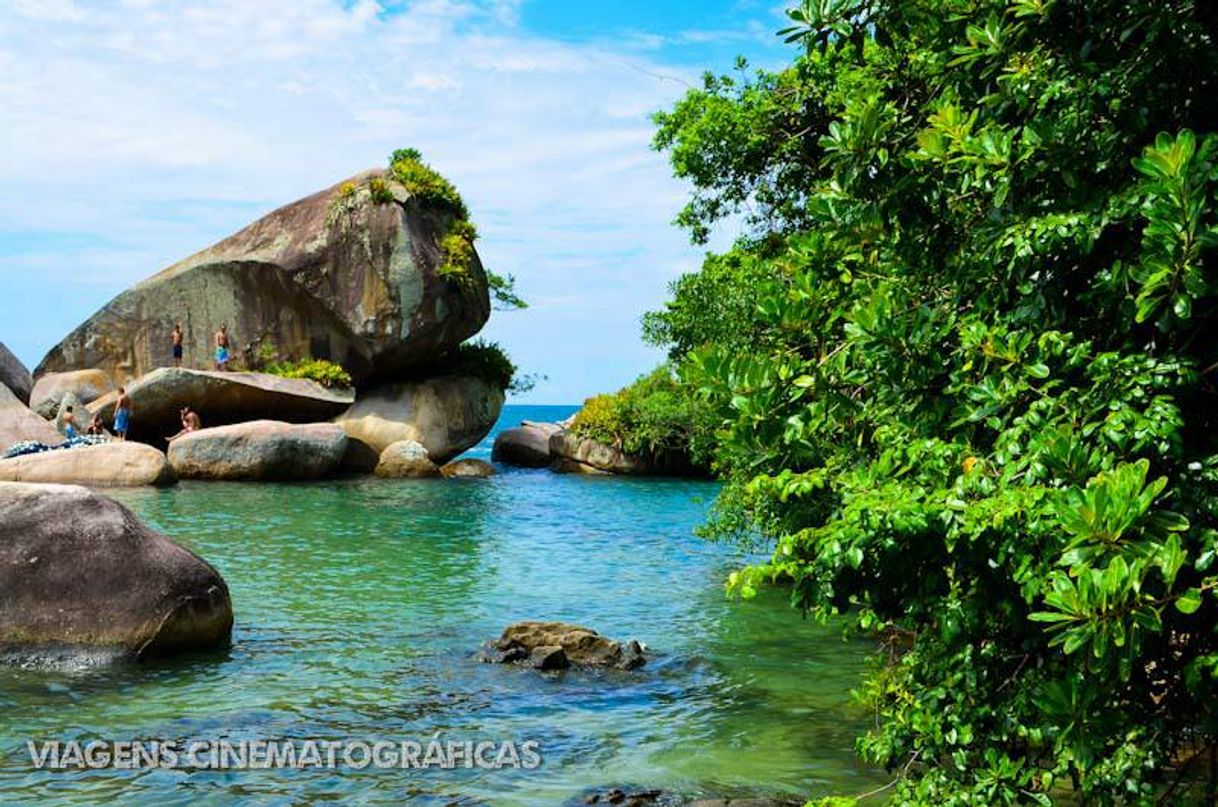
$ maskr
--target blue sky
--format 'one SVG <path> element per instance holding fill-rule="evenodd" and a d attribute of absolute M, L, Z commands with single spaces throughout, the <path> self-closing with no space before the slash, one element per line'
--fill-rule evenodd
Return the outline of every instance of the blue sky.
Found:
<path fill-rule="evenodd" d="M 504 344 L 524 371 L 548 376 L 525 401 L 565 404 L 627 383 L 662 358 L 639 341 L 639 316 L 662 303 L 670 280 L 697 267 L 702 257 L 670 223 L 686 195 L 661 156 L 650 151 L 650 112 L 668 106 L 706 69 L 729 70 L 737 53 L 759 64 L 778 64 L 787 54 L 772 33 L 782 26 L 781 4 L 748 0 L 582 3 L 559 0 L 259 0 L 0 0 L 0 235 L 0 339 L 31 367 L 72 328 L 126 287 L 239 228 L 265 212 L 382 162 L 393 148 L 412 144 L 463 190 L 482 235 L 478 248 L 487 266 L 515 275 L 530 310 L 496 314 L 483 334 Z"/>

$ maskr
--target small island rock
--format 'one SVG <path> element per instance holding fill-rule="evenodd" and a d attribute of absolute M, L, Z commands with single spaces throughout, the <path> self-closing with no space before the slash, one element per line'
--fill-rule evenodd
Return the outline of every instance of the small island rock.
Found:
<path fill-rule="evenodd" d="M 177 475 L 184 479 L 267 481 L 274 480 L 309 480 L 332 476 L 339 468 L 347 447 L 347 437 L 341 428 L 333 424 L 315 424 L 297 425 L 273 421 L 255 421 L 214 428 L 208 428 L 184 435 L 174 440 L 169 449 L 169 461 Z"/>

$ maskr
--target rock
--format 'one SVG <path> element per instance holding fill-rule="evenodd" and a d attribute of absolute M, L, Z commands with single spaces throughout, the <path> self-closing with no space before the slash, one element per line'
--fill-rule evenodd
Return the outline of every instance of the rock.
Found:
<path fill-rule="evenodd" d="M 177 433 L 181 428 L 180 410 L 187 405 L 199 414 L 205 427 L 220 426 L 262 419 L 296 423 L 316 423 L 329 420 L 349 408 L 354 399 L 354 392 L 328 389 L 313 381 L 250 373 L 198 371 L 168 368 L 155 371 L 126 386 L 132 404 L 130 438 L 162 447 L 164 438 Z M 94 402 L 92 411 L 101 413 L 107 426 L 113 423 L 117 392 Z"/>
<path fill-rule="evenodd" d="M 561 430 L 550 436 L 551 469 L 560 473 L 677 476 L 686 477 L 704 477 L 706 472 L 695 467 L 684 452 L 667 451 L 646 457 L 627 453 L 617 447 L 606 445 L 589 438 L 581 437 L 569 430 Z"/>
<path fill-rule="evenodd" d="M 385 385 L 360 392 L 354 405 L 335 421 L 343 426 L 349 436 L 362 441 L 379 453 L 394 443 L 405 440 L 418 442 L 425 447 L 432 461 L 442 465 L 480 442 L 497 421 L 504 402 L 504 392 L 492 383 L 472 376 L 447 376 L 436 378 Z"/>
<path fill-rule="evenodd" d="M 0 461 L 0 481 L 9 482 L 77 484 L 98 487 L 163 486 L 176 483 L 176 477 L 164 453 L 147 445 L 127 442 L 113 442 L 106 444 L 54 450 Z"/>
<path fill-rule="evenodd" d="M 0 454 L 16 443 L 30 441 L 51 444 L 59 443 L 63 438 L 52 425 L 32 411 L 5 385 L 0 385 Z"/>
<path fill-rule="evenodd" d="M 337 472 L 347 447 L 347 437 L 341 428 L 333 424 L 296 425 L 280 422 L 263 420 L 214 428 L 207 428 L 178 437 L 169 447 L 169 462 L 179 477 L 187 479 L 234 480 L 306 480 L 328 477 Z"/>
<path fill-rule="evenodd" d="M 48 420 L 57 419 L 64 396 L 72 393 L 78 404 L 87 405 L 117 389 L 117 385 L 106 372 L 94 368 L 75 371 L 44 374 L 37 378 L 30 395 L 31 406 L 40 415 Z"/>
<path fill-rule="evenodd" d="M 364 475 L 373 474 L 380 461 L 380 455 L 369 446 L 361 441 L 353 438 L 349 438 L 346 451 L 340 463 L 339 472 L 344 475 Z"/>
<path fill-rule="evenodd" d="M 477 334 L 490 315 L 486 276 L 476 255 L 467 277 L 457 282 L 436 273 L 444 260 L 440 243 L 452 220 L 451 212 L 414 198 L 383 170 L 372 170 L 274 211 L 235 234 L 129 288 L 73 331 L 43 359 L 34 375 L 88 368 L 99 368 L 119 384 L 170 363 L 171 332 L 175 323 L 183 324 L 185 365 L 200 368 L 213 367 L 213 335 L 220 324 L 228 324 L 233 338 L 234 368 L 251 368 L 257 362 L 263 345 L 274 345 L 283 357 L 295 359 L 311 356 L 341 363 L 360 383 L 401 378 L 402 371 Z M 384 181 L 393 199 L 382 203 L 373 200 L 369 185 L 373 180 Z"/>
<path fill-rule="evenodd" d="M 555 622 L 525 621 L 507 627 L 499 639 L 487 644 L 481 659 L 493 663 L 521 663 L 532 665 L 536 653 L 552 654 L 554 648 L 560 648 L 571 665 L 590 667 L 607 667 L 630 671 L 647 663 L 643 648 L 636 640 L 623 644 L 606 638 L 589 628 Z"/>
<path fill-rule="evenodd" d="M 562 670 L 570 668 L 570 662 L 561 646 L 545 646 L 534 648 L 529 654 L 527 666 L 543 671 Z"/>
<path fill-rule="evenodd" d="M 525 422 L 520 426 L 503 431 L 495 439 L 492 454 L 492 460 L 509 465 L 524 467 L 546 467 L 551 463 L 550 437 L 562 429 L 558 424 Z"/>
<path fill-rule="evenodd" d="M 446 464 L 440 468 L 440 473 L 446 478 L 461 478 L 465 479 L 488 478 L 494 476 L 494 467 L 485 461 L 474 459 L 464 459 Z"/>
<path fill-rule="evenodd" d="M 23 404 L 28 406 L 32 388 L 32 381 L 31 374 L 21 361 L 2 343 L 0 343 L 0 384 L 8 389 Z"/>
<path fill-rule="evenodd" d="M 614 787 L 607 790 L 599 790 L 586 794 L 582 799 L 582 804 L 593 805 L 620 805 L 624 807 L 648 807 L 661 804 L 674 804 L 673 798 L 664 794 L 661 790 L 656 789 L 638 790 L 631 788 Z"/>
<path fill-rule="evenodd" d="M 145 528 L 128 509 L 83 487 L 0 483 L 0 642 L 0 646 L 15 648 L 70 646 L 109 647 L 140 656 L 225 646 L 230 640 L 233 617 L 228 589 L 218 572 L 199 557 L 160 534 Z"/>
<path fill-rule="evenodd" d="M 377 477 L 404 479 L 438 477 L 442 471 L 431 461 L 425 448 L 419 443 L 407 440 L 392 444 L 381 453 L 375 472 Z"/>
<path fill-rule="evenodd" d="M 758 798 L 701 799 L 688 803 L 688 807 L 800 807 L 807 802 L 802 799 L 793 799 L 781 797 L 760 797 Z"/>

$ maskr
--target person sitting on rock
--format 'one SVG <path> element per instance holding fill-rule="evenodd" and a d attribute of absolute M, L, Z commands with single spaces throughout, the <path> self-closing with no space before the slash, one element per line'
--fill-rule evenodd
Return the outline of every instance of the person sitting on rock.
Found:
<path fill-rule="evenodd" d="M 183 357 L 183 344 L 184 336 L 181 323 L 176 323 L 172 333 L 172 355 L 175 368 L 181 368 Z"/>
<path fill-rule="evenodd" d="M 227 371 L 230 358 L 230 339 L 227 329 L 227 325 L 223 324 L 215 335 L 215 341 L 216 351 L 215 358 L 217 371 Z"/>
<path fill-rule="evenodd" d="M 119 439 L 123 441 L 127 439 L 130 424 L 131 408 L 131 401 L 124 388 L 120 387 L 118 390 L 118 398 L 116 404 L 114 427 L 115 432 Z"/>
<path fill-rule="evenodd" d="M 65 437 L 69 440 L 74 440 L 79 436 L 73 406 L 67 406 L 62 420 Z"/>
<path fill-rule="evenodd" d="M 188 407 L 184 407 L 180 412 L 181 418 L 181 422 L 183 427 L 181 431 L 173 436 L 165 439 L 171 443 L 175 440 L 187 434 L 200 430 L 202 426 L 200 417 Z"/>
<path fill-rule="evenodd" d="M 106 434 L 102 417 L 100 413 L 93 416 L 89 426 L 86 430 L 86 435 L 93 436 L 103 436 Z"/>

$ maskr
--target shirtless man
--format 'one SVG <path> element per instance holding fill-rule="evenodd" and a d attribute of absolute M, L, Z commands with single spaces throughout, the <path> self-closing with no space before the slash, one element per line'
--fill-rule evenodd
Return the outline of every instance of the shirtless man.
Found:
<path fill-rule="evenodd" d="M 130 398 L 126 392 L 125 388 L 121 387 L 118 390 L 118 398 L 116 403 L 114 429 L 117 436 L 120 441 L 126 441 L 130 425 L 130 419 L 132 408 Z"/>
<path fill-rule="evenodd" d="M 200 430 L 202 426 L 200 417 L 188 407 L 184 407 L 180 412 L 182 428 L 180 432 L 171 437 L 165 438 L 171 443 L 175 440 L 189 433 Z"/>
<path fill-rule="evenodd" d="M 227 325 L 223 324 L 215 335 L 215 345 L 216 349 L 215 358 L 217 371 L 227 371 L 230 358 L 230 338 L 228 334 Z"/>
<path fill-rule="evenodd" d="M 68 406 L 65 410 L 62 420 L 63 429 L 65 437 L 69 440 L 74 440 L 79 436 L 74 411 L 74 407 Z"/>
<path fill-rule="evenodd" d="M 183 341 L 184 337 L 181 323 L 177 323 L 174 327 L 172 334 L 172 354 L 175 369 L 182 367 L 183 351 Z"/>

